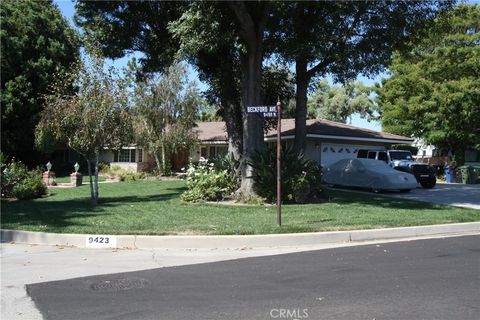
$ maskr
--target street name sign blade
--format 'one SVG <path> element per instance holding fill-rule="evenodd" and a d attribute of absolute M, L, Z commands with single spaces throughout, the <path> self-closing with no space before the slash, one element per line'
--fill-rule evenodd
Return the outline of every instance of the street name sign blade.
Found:
<path fill-rule="evenodd" d="M 257 114 L 265 118 L 276 118 L 277 116 L 277 110 L 276 106 L 265 106 L 261 105 L 259 106 L 247 106 L 247 113 L 252 114 Z"/>

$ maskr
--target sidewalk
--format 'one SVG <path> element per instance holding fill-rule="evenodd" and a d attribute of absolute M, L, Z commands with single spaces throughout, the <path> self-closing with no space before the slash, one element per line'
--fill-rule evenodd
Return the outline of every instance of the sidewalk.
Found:
<path fill-rule="evenodd" d="M 329 232 L 240 236 L 116 236 L 116 248 L 103 248 L 99 249 L 85 248 L 88 235 L 72 234 L 53 234 L 8 230 L 1 230 L 2 243 L 0 253 L 2 263 L 1 274 L 1 319 L 42 319 L 40 314 L 25 291 L 25 285 L 34 283 L 67 279 L 102 274 L 126 272 L 174 266 L 212 262 L 235 259 L 353 246 L 392 242 L 475 234 L 480 234 L 480 222 L 399 228 Z"/>
<path fill-rule="evenodd" d="M 159 248 L 182 249 L 189 248 L 200 249 L 211 248 L 222 249 L 287 247 L 362 241 L 369 241 L 424 236 L 458 234 L 475 232 L 480 234 L 480 222 L 463 223 L 434 225 L 409 227 L 361 230 L 303 233 L 256 235 L 204 236 L 153 236 L 131 235 L 98 235 L 46 233 L 11 230 L 1 230 L 1 241 L 42 245 L 52 245 L 73 246 L 81 248 L 90 247 L 92 238 L 108 237 L 108 244 L 104 243 L 97 247 L 103 247 L 141 249 Z"/>
<path fill-rule="evenodd" d="M 68 279 L 94 275 L 125 272 L 184 265 L 212 262 L 260 256 L 265 256 L 342 247 L 375 244 L 381 248 L 382 243 L 401 241 L 407 241 L 431 238 L 442 238 L 446 236 L 436 236 L 420 237 L 378 241 L 319 244 L 315 245 L 294 247 L 253 249 L 249 248 L 231 249 L 134 249 L 89 249 L 72 247 L 2 243 L 0 253 L 2 262 L 1 277 L 1 318 L 14 320 L 19 319 L 37 320 L 35 319 L 43 319 L 25 290 L 25 284 Z"/>

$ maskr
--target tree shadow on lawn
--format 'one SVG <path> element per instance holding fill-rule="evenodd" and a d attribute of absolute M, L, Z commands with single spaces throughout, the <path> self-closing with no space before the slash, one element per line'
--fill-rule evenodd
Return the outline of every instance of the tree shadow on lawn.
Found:
<path fill-rule="evenodd" d="M 374 193 L 370 194 L 364 193 L 356 193 L 354 189 L 352 193 L 347 190 L 325 190 L 325 194 L 329 197 L 329 203 L 346 204 L 352 204 L 357 203 L 359 207 L 367 205 L 380 207 L 388 209 L 418 210 L 444 210 L 451 207 L 447 205 L 437 204 L 421 201 L 389 197 L 387 193 L 382 193 L 385 195 Z M 454 208 L 458 210 L 462 208 Z"/>
<path fill-rule="evenodd" d="M 181 194 L 182 193 L 187 190 L 187 187 L 185 186 L 181 186 L 179 187 L 173 187 L 165 188 L 165 190 L 173 191 L 176 192 L 176 193 L 179 197 Z"/>
<path fill-rule="evenodd" d="M 47 226 L 44 231 L 52 231 L 59 228 L 71 226 L 82 226 L 87 224 L 72 221 L 75 218 L 80 217 L 106 215 L 112 215 L 112 208 L 130 203 L 167 201 L 178 197 L 178 193 L 163 194 L 143 196 L 100 197 L 98 206 L 92 205 L 89 197 L 85 198 L 47 201 L 43 200 L 1 201 L 1 215 L 2 227 L 6 225 L 30 225 Z M 49 226 L 54 227 L 49 230 Z"/>

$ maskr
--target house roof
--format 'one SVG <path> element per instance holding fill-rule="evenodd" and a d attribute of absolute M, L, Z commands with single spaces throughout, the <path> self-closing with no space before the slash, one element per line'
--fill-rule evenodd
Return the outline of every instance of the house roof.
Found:
<path fill-rule="evenodd" d="M 385 132 L 380 132 L 332 121 L 321 119 L 314 119 L 312 120 L 307 120 L 307 137 L 327 138 L 336 139 L 373 141 L 397 143 L 411 143 L 415 139 Z M 227 136 L 225 122 L 199 122 L 197 129 L 200 140 L 214 142 L 227 141 Z M 285 140 L 294 138 L 295 132 L 295 119 L 282 119 L 282 136 Z M 266 136 L 267 140 L 273 139 L 276 135 L 276 129 L 271 129 Z"/>
<path fill-rule="evenodd" d="M 200 141 L 227 141 L 228 139 L 227 135 L 225 122 L 197 122 L 197 128 L 193 129 L 198 132 L 198 137 Z"/>

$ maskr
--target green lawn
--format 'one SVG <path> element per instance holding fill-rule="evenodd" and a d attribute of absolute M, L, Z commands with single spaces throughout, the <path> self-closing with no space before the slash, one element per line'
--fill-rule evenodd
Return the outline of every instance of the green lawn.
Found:
<path fill-rule="evenodd" d="M 31 201 L 1 201 L 1 218 L 2 228 L 35 231 L 77 233 L 118 234 L 147 234 L 151 235 L 174 234 L 249 234 L 361 229 L 422 225 L 475 221 L 480 221 L 480 210 L 466 209 L 383 197 L 375 194 L 362 195 L 345 192 L 328 192 L 330 200 L 324 203 L 301 205 L 284 205 L 282 209 L 283 227 L 279 229 L 275 224 L 276 207 L 272 206 L 244 206 L 182 203 L 178 196 L 184 189 L 184 181 L 167 181 L 163 182 L 141 181 L 104 184 L 100 185 L 100 204 L 96 207 L 90 206 L 88 186 L 66 189 L 51 189 L 48 197 Z"/>

